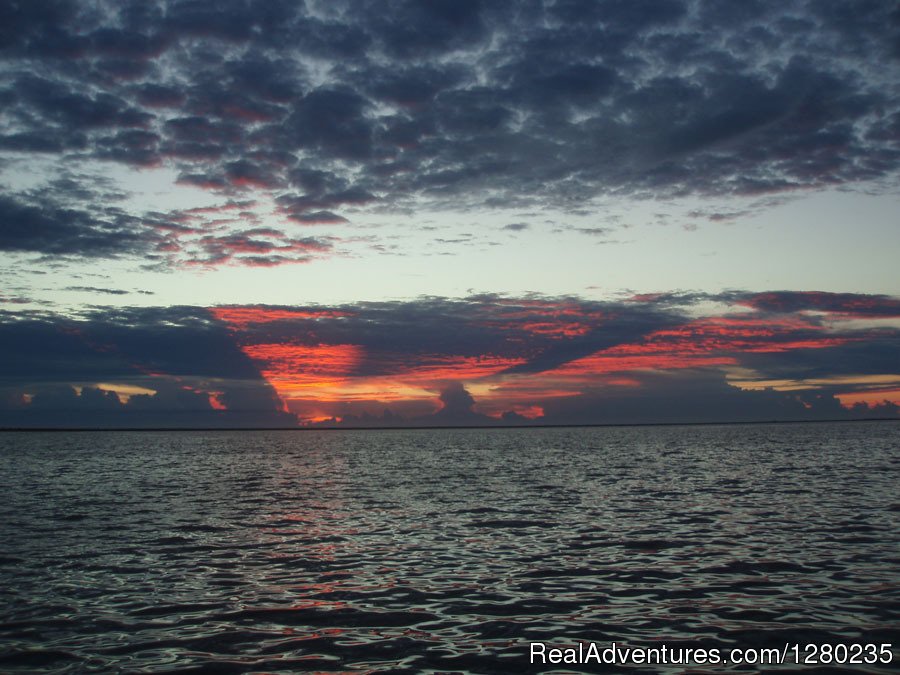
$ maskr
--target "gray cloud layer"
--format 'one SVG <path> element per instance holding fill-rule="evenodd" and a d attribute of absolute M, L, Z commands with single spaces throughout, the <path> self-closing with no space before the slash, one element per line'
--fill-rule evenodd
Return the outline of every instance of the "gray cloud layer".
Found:
<path fill-rule="evenodd" d="M 417 206 L 489 207 L 531 204 L 567 209 L 598 195 L 749 195 L 837 185 L 894 175 L 900 165 L 900 12 L 891 1 L 834 2 L 635 0 L 520 2 L 466 0 L 300 3 L 284 0 L 81 2 L 59 0 L 37 3 L 6 3 L 0 16 L 0 149 L 9 155 L 47 155 L 70 163 L 93 157 L 133 166 L 172 165 L 184 182 L 231 194 L 249 187 L 271 191 L 288 218 L 299 224 L 343 223 L 349 209 Z M 164 250 L 173 243 L 148 224 L 110 213 L 88 194 L 72 209 L 8 194 L 0 204 L 0 250 L 105 256 Z M 249 264 L 276 264 L 287 254 L 267 250 Z"/>

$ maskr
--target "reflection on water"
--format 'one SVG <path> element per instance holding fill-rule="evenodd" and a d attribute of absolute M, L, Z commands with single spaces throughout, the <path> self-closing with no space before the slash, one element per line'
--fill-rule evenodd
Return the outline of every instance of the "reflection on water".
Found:
<path fill-rule="evenodd" d="M 0 434 L 0 542 L 0 669 L 4 672 L 173 672 L 425 671 L 528 672 L 527 642 L 614 641 L 630 645 L 781 646 L 785 642 L 900 642 L 900 527 L 900 424 L 859 424 L 571 429 L 344 432 L 241 432 Z"/>

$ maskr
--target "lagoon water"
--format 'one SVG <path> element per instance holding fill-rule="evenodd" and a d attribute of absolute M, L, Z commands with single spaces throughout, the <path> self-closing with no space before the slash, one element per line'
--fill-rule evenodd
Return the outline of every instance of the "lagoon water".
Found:
<path fill-rule="evenodd" d="M 528 664 L 528 642 L 541 641 L 560 647 L 588 641 L 633 646 L 780 647 L 786 643 L 891 643 L 900 648 L 900 423 L 868 423 L 478 430 L 0 433 L 0 671 L 55 673 L 108 672 L 531 672 L 549 668 Z M 606 667 L 606 672 L 655 672 L 659 666 Z M 889 672 L 891 665 L 863 666 L 865 672 Z"/>

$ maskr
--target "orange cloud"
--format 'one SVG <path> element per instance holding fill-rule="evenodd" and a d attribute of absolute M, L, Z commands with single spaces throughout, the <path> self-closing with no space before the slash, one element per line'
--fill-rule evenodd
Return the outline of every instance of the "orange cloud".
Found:
<path fill-rule="evenodd" d="M 834 395 L 840 402 L 842 406 L 849 409 L 858 404 L 862 404 L 869 408 L 873 408 L 888 403 L 895 405 L 900 406 L 900 389 L 896 388 L 888 389 L 877 389 L 840 393 Z"/>
<path fill-rule="evenodd" d="M 209 310 L 217 320 L 225 322 L 235 329 L 246 329 L 252 325 L 268 323 L 284 320 L 313 320 L 323 318 L 338 318 L 350 315 L 345 312 L 330 310 L 304 310 L 274 309 L 262 307 L 239 307 L 219 306 Z"/>
<path fill-rule="evenodd" d="M 283 399 L 301 396 L 305 397 L 314 392 L 325 393 L 338 386 L 363 358 L 363 349 L 357 345 L 348 344 L 330 345 L 310 345 L 276 344 L 262 344 L 246 345 L 241 348 L 249 357 L 259 364 L 261 373 L 272 385 Z"/>
<path fill-rule="evenodd" d="M 210 405 L 213 409 L 223 411 L 228 409 L 222 398 L 224 392 L 212 391 L 208 393 Z"/>
<path fill-rule="evenodd" d="M 435 355 L 417 355 L 411 358 L 412 363 L 395 363 L 395 372 L 387 379 L 396 379 L 408 384 L 430 388 L 443 381 L 454 380 L 471 381 L 489 377 L 526 361 L 521 358 L 512 358 L 490 355 L 471 357 L 433 354 Z"/>
<path fill-rule="evenodd" d="M 515 413 L 521 417 L 531 420 L 536 420 L 544 416 L 544 409 L 538 405 L 514 405 L 508 408 L 484 409 L 481 411 L 487 415 L 496 419 L 502 420 L 504 413 L 509 412 Z"/>
<path fill-rule="evenodd" d="M 521 324 L 522 328 L 534 334 L 564 337 L 574 337 L 586 334 L 591 330 L 591 326 L 577 322 L 568 322 L 536 321 L 527 323 Z"/>
<path fill-rule="evenodd" d="M 653 331 L 638 340 L 603 349 L 540 373 L 507 372 L 526 363 L 548 344 L 583 337 L 617 316 L 565 300 L 495 299 L 473 307 L 466 320 L 497 335 L 497 345 L 518 355 L 490 354 L 475 356 L 442 352 L 410 353 L 384 347 L 368 348 L 364 344 L 328 343 L 335 320 L 359 318 L 353 311 L 308 308 L 300 309 L 225 306 L 211 309 L 211 314 L 231 327 L 241 348 L 292 411 L 307 420 L 339 418 L 343 411 L 392 406 L 424 406 L 437 409 L 436 391 L 450 381 L 463 382 L 475 398 L 477 412 L 499 418 L 508 410 L 530 418 L 540 417 L 539 406 L 551 399 L 576 396 L 598 388 L 640 388 L 641 379 L 627 375 L 631 372 L 733 367 L 740 366 L 740 354 L 785 352 L 800 349 L 821 349 L 843 345 L 854 339 L 830 333 L 814 319 L 804 315 L 770 317 L 739 315 L 698 318 L 670 328 Z M 250 329 L 279 321 L 298 321 L 296 340 L 323 340 L 316 344 L 255 342 L 261 332 Z M 347 328 L 342 328 L 336 334 L 345 335 Z"/>

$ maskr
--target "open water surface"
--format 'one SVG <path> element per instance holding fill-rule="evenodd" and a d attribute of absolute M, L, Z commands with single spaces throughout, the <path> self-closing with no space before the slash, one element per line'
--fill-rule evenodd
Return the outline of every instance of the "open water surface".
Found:
<path fill-rule="evenodd" d="M 900 423 L 851 424 L 324 432 L 108 432 L 0 433 L 0 672 L 212 672 L 530 672 L 527 643 L 538 640 L 560 647 L 588 641 L 634 646 L 778 647 L 790 643 L 891 643 L 900 647 Z M 874 665 L 862 670 L 887 673 L 891 667 Z"/>

